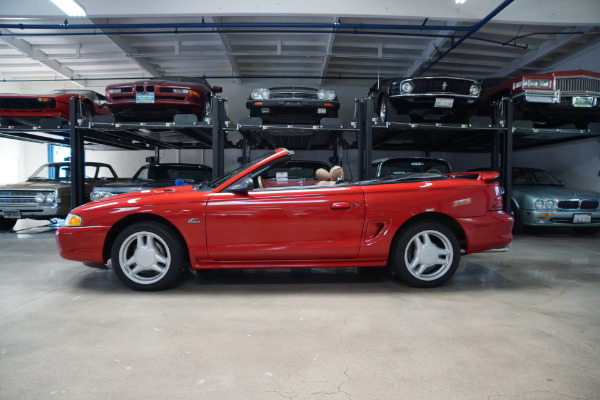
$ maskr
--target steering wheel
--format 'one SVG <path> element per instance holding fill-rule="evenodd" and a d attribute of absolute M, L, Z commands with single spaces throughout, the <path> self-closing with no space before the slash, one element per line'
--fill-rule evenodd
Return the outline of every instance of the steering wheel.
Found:
<path fill-rule="evenodd" d="M 265 188 L 263 180 L 261 176 L 258 176 L 257 179 L 259 188 L 262 189 L 264 189 Z"/>

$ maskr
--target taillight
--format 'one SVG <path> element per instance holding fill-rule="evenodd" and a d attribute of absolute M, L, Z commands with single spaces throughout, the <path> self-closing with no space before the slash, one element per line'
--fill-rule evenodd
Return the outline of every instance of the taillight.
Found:
<path fill-rule="evenodd" d="M 495 184 L 497 185 L 494 185 L 495 196 L 496 196 L 492 204 L 491 209 L 493 211 L 500 211 L 504 209 L 503 204 L 503 191 L 499 184 Z"/>

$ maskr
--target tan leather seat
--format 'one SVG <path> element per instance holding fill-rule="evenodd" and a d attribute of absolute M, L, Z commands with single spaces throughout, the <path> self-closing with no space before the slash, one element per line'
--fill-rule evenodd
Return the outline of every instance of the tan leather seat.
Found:
<path fill-rule="evenodd" d="M 318 169 L 315 174 L 319 182 L 316 183 L 317 186 L 334 185 L 339 182 L 343 181 L 343 170 L 341 166 L 334 166 L 328 171 L 322 168 Z"/>

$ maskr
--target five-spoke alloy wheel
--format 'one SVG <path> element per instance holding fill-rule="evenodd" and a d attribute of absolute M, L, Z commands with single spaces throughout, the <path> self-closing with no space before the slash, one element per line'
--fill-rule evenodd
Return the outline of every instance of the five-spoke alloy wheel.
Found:
<path fill-rule="evenodd" d="M 392 266 L 400 279 L 412 286 L 425 288 L 439 286 L 446 282 L 454 275 L 460 260 L 460 246 L 456 235 L 449 229 L 440 223 L 432 221 L 423 221 L 410 226 L 402 233 L 396 241 L 392 256 Z"/>
<path fill-rule="evenodd" d="M 138 290 L 161 290 L 174 286 L 179 280 L 185 267 L 185 249 L 177 233 L 167 226 L 156 222 L 140 222 L 128 226 L 118 234 L 112 246 L 111 257 L 114 271 L 123 282 L 132 288 Z"/>

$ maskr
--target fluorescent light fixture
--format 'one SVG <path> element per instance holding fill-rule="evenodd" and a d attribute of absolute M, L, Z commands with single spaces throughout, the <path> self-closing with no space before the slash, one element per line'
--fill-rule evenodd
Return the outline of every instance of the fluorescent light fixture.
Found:
<path fill-rule="evenodd" d="M 455 0 L 455 3 L 458 4 L 463 4 L 467 1 L 465 0 Z"/>
<path fill-rule="evenodd" d="M 78 4 L 73 0 L 50 0 L 65 13 L 69 16 L 74 17 L 85 17 L 86 13 L 84 9 Z"/>

